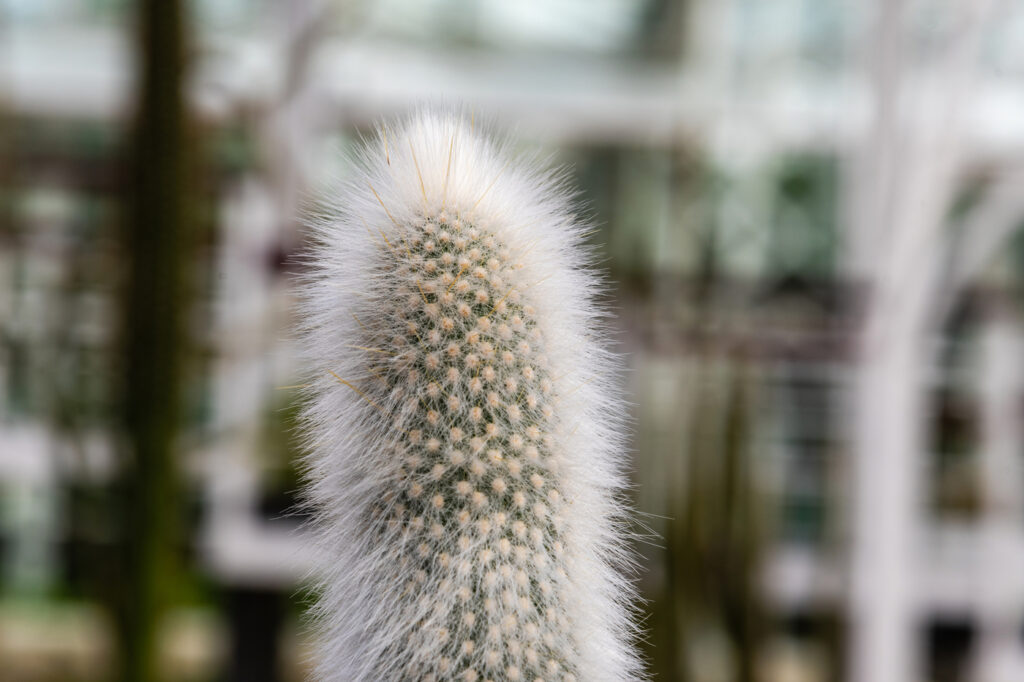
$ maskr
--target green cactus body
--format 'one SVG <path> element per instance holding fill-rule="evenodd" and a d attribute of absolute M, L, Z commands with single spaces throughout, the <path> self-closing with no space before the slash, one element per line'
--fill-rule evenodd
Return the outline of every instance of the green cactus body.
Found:
<path fill-rule="evenodd" d="M 355 176 L 337 196 L 337 213 L 319 225 L 304 306 L 310 378 L 304 416 L 309 447 L 307 488 L 320 554 L 320 593 L 314 614 L 321 636 L 315 675 L 320 682 L 605 682 L 643 679 L 642 667 L 635 652 L 631 586 L 622 571 L 630 563 L 623 498 L 624 404 L 614 385 L 618 361 L 602 344 L 604 311 L 595 302 L 602 286 L 582 242 L 587 226 L 578 222 L 557 177 L 515 157 L 456 115 L 421 112 L 362 151 Z"/>
<path fill-rule="evenodd" d="M 563 503 L 549 431 L 554 402 L 542 335 L 519 285 L 513 254 L 492 236 L 443 211 L 422 221 L 397 243 L 381 242 L 381 269 L 395 273 L 390 297 L 395 308 L 362 318 L 370 379 L 359 386 L 369 402 L 401 406 L 393 425 L 394 488 L 373 509 L 370 521 L 409 577 L 403 593 L 409 630 L 395 648 L 395 654 L 440 648 L 442 654 L 432 660 L 410 660 L 402 679 L 529 680 L 572 680 L 576 673 L 563 648 L 572 640 L 557 584 L 566 576 L 561 561 L 560 514 Z"/>

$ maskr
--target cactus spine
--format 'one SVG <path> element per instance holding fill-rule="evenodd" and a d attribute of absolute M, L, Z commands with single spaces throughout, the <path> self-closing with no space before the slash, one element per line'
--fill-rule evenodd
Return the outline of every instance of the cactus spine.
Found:
<path fill-rule="evenodd" d="M 615 359 L 601 347 L 600 313 L 593 301 L 600 288 L 581 243 L 585 226 L 576 220 L 556 177 L 520 160 L 455 114 L 421 112 L 394 128 L 381 128 L 378 139 L 363 150 L 356 176 L 344 186 L 328 216 L 319 223 L 304 307 L 311 379 L 305 419 L 309 436 L 309 492 L 324 562 L 317 616 L 321 639 L 317 678 L 330 681 L 435 680 L 555 682 L 639 679 L 628 581 L 624 577 L 624 508 L 621 502 L 622 402 L 612 387 Z"/>

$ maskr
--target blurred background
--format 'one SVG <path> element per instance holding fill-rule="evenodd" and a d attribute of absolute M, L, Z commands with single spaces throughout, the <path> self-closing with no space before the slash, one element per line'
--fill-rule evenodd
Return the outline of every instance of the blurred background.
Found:
<path fill-rule="evenodd" d="M 166 681 L 289 682 L 303 680 L 312 654 L 300 620 L 311 599 L 301 580 L 310 562 L 296 510 L 294 293 L 306 231 L 301 217 L 347 168 L 345 155 L 380 117 L 399 115 L 424 102 L 462 103 L 570 169 L 598 231 L 591 235 L 612 278 L 618 340 L 628 360 L 635 425 L 631 451 L 635 504 L 657 537 L 637 544 L 647 637 L 643 646 L 657 680 L 693 682 L 1021 682 L 1024 674 L 1024 298 L 1024 18 L 1018 0 L 0 0 L 0 678 L 3 682 Z"/>

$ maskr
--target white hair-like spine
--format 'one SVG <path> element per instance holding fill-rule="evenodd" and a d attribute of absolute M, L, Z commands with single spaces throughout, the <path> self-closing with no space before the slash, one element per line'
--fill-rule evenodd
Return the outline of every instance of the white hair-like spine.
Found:
<path fill-rule="evenodd" d="M 578 220 L 559 176 L 513 153 L 508 142 L 496 142 L 455 112 L 422 111 L 382 129 L 356 160 L 357 171 L 331 200 L 329 215 L 315 226 L 316 240 L 302 308 L 310 374 L 304 420 L 309 446 L 307 491 L 323 561 L 316 615 L 320 639 L 315 678 L 332 682 L 405 680 L 618 681 L 645 678 L 637 653 L 633 587 L 624 573 L 630 564 L 623 470 L 625 406 L 617 388 L 618 360 L 604 345 L 603 312 L 596 302 L 603 286 L 583 242 L 588 225 Z"/>

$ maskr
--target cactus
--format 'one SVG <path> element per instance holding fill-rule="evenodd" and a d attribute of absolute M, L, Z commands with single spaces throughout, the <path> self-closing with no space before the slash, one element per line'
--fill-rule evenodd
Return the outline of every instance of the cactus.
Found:
<path fill-rule="evenodd" d="M 391 128 L 383 127 L 358 157 L 357 168 L 317 226 L 303 308 L 311 377 L 304 416 L 308 437 L 307 488 L 323 563 L 316 617 L 320 639 L 316 678 L 329 681 L 435 680 L 555 682 L 640 679 L 644 675 L 633 644 L 636 633 L 629 568 L 622 468 L 624 404 L 615 387 L 617 360 L 602 344 L 602 312 L 595 301 L 602 288 L 583 243 L 587 226 L 575 218 L 559 176 L 517 156 L 455 113 L 424 111 Z"/>

